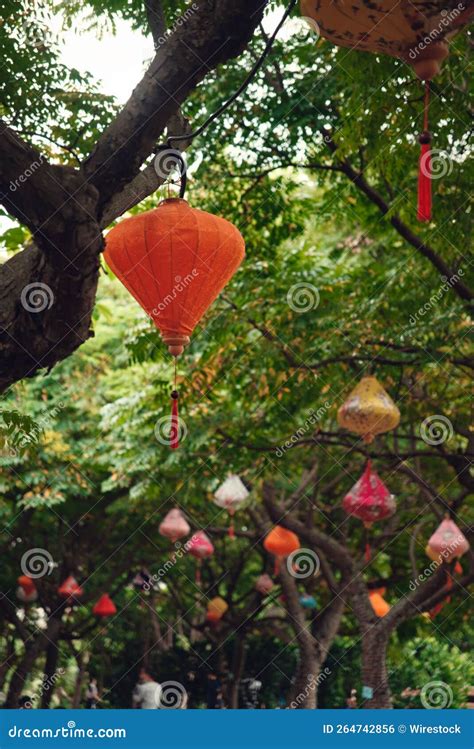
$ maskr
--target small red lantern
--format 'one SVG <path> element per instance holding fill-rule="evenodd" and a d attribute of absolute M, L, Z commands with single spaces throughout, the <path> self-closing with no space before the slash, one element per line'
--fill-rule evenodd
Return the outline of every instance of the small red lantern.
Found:
<path fill-rule="evenodd" d="M 31 594 L 36 591 L 36 587 L 33 579 L 26 575 L 21 575 L 17 580 L 18 585 L 22 588 L 25 594 L 27 595 Z"/>
<path fill-rule="evenodd" d="M 395 498 L 381 480 L 376 472 L 372 469 L 370 459 L 361 477 L 344 498 L 343 503 L 343 508 L 347 514 L 362 520 L 367 528 L 371 526 L 373 522 L 387 518 L 395 512 L 396 508 Z"/>
<path fill-rule="evenodd" d="M 66 599 L 73 598 L 77 598 L 83 595 L 83 588 L 79 585 L 77 581 L 73 576 L 68 576 L 58 588 L 58 593 L 62 598 Z"/>
<path fill-rule="evenodd" d="M 110 617 L 116 614 L 117 610 L 115 605 L 112 600 L 108 594 L 103 594 L 96 603 L 93 608 L 93 614 L 101 618 L 105 618 Z"/>
<path fill-rule="evenodd" d="M 186 543 L 186 547 L 190 554 L 197 559 L 196 575 L 195 578 L 198 585 L 201 581 L 201 572 L 200 567 L 203 559 L 210 557 L 214 552 L 214 546 L 205 532 L 201 530 L 195 533 L 190 540 Z"/>
<path fill-rule="evenodd" d="M 449 562 L 456 558 L 458 558 L 468 551 L 469 547 L 469 542 L 454 521 L 447 517 L 441 523 L 429 540 L 428 545 L 430 549 L 436 554 L 440 555 L 442 561 Z"/>

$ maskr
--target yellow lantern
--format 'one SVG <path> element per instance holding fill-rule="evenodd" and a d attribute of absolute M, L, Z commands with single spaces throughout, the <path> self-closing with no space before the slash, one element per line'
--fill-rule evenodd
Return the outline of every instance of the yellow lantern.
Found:
<path fill-rule="evenodd" d="M 358 385 L 354 388 L 338 412 L 337 417 L 340 426 L 363 437 L 364 442 L 371 443 L 376 435 L 395 429 L 398 425 L 400 420 L 400 412 L 388 394 L 374 376 L 367 376 L 362 378 Z"/>
<path fill-rule="evenodd" d="M 220 597 L 216 597 L 209 601 L 207 608 L 207 620 L 211 622 L 216 622 L 220 620 L 224 615 L 228 609 L 228 605 L 226 601 Z"/>

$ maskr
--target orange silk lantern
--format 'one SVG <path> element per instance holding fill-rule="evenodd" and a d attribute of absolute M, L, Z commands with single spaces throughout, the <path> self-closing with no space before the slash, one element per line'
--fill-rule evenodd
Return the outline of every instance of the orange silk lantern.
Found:
<path fill-rule="evenodd" d="M 385 589 L 377 589 L 369 592 L 369 599 L 373 609 L 377 617 L 382 617 L 386 615 L 389 611 L 391 607 L 389 603 L 383 598 L 383 594 L 385 591 Z"/>
<path fill-rule="evenodd" d="M 81 587 L 73 576 L 68 576 L 58 588 L 58 593 L 61 597 L 66 599 L 71 598 L 75 598 L 80 597 L 83 593 L 83 588 Z"/>
<path fill-rule="evenodd" d="M 117 611 L 116 607 L 112 600 L 108 594 L 103 594 L 96 603 L 93 608 L 93 614 L 101 618 L 106 618 L 115 615 Z"/>
<path fill-rule="evenodd" d="M 275 564 L 275 574 L 279 573 L 281 560 L 300 548 L 300 542 L 298 536 L 294 533 L 277 524 L 266 536 L 263 543 L 265 549 L 276 557 Z"/>
<path fill-rule="evenodd" d="M 209 601 L 207 608 L 207 612 L 206 617 L 207 621 L 214 623 L 218 622 L 224 615 L 228 609 L 228 605 L 226 601 L 220 597 L 216 597 Z"/>
<path fill-rule="evenodd" d="M 411 65 L 417 77 L 426 82 L 423 131 L 418 138 L 421 145 L 418 184 L 418 220 L 423 221 L 431 220 L 431 160 L 430 149 L 431 135 L 428 130 L 429 83 L 440 71 L 442 62 L 449 54 L 447 39 L 467 23 L 474 9 L 454 0 L 386 0 L 382 3 L 375 3 L 364 0 L 351 0 L 350 4 L 338 0 L 301 0 L 301 14 L 316 23 L 320 35 L 339 46 L 385 54 L 398 58 Z"/>
<path fill-rule="evenodd" d="M 193 208 L 183 199 L 172 198 L 161 202 L 157 208 L 123 220 L 107 234 L 104 256 L 110 268 L 151 318 L 158 329 L 172 356 L 178 357 L 190 341 L 191 334 L 202 317 L 237 270 L 245 255 L 244 240 L 235 226 L 222 218 Z M 177 402 L 176 381 L 172 396 L 172 410 L 170 444 L 173 449 L 179 446 L 178 430 L 179 424 Z"/>

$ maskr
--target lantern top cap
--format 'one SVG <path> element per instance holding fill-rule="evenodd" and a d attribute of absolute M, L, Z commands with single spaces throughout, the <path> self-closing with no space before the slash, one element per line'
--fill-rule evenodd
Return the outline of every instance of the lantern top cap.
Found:
<path fill-rule="evenodd" d="M 176 203 L 183 204 L 187 206 L 189 206 L 189 204 L 187 200 L 183 198 L 177 197 L 170 197 L 166 198 L 162 199 L 164 200 L 159 201 L 158 206 L 165 205 L 163 204 L 170 203 Z"/>

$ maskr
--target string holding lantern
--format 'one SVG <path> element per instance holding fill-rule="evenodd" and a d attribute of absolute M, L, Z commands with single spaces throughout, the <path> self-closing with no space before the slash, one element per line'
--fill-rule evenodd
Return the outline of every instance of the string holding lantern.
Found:
<path fill-rule="evenodd" d="M 167 514 L 159 527 L 159 533 L 166 538 L 168 538 L 173 544 L 190 533 L 191 528 L 180 509 L 176 508 L 172 508 Z"/>
<path fill-rule="evenodd" d="M 72 575 L 67 577 L 59 587 L 57 591 L 60 597 L 67 599 L 71 599 L 78 598 L 82 596 L 84 591 L 75 578 Z"/>
<path fill-rule="evenodd" d="M 189 343 L 191 334 L 205 313 L 238 269 L 245 255 L 244 240 L 236 227 L 225 219 L 192 207 L 181 197 L 162 200 L 156 208 L 123 220 L 107 234 L 104 257 L 109 267 L 154 322 L 175 361 L 174 389 L 171 394 L 172 404 L 170 438 L 170 448 L 179 448 L 178 394 L 176 380 L 176 359 Z M 186 168 L 183 160 L 183 177 Z"/>
<path fill-rule="evenodd" d="M 235 539 L 235 533 L 233 519 L 235 512 L 245 503 L 250 493 L 238 475 L 229 475 L 227 478 L 214 494 L 214 503 L 218 506 L 227 510 L 230 516 L 231 520 L 229 528 L 229 537 Z"/>
<path fill-rule="evenodd" d="M 262 595 L 267 595 L 271 592 L 275 585 L 272 579 L 268 574 L 264 573 L 257 578 L 255 585 L 255 589 Z"/>
<path fill-rule="evenodd" d="M 196 558 L 197 562 L 195 578 L 196 584 L 200 586 L 201 580 L 201 568 L 202 560 L 212 556 L 214 552 L 214 546 L 205 532 L 201 530 L 195 533 L 187 544 L 187 548 L 190 554 Z"/>
<path fill-rule="evenodd" d="M 279 525 L 275 525 L 265 538 L 263 544 L 264 548 L 270 553 L 275 556 L 275 563 L 274 574 L 278 576 L 280 568 L 281 561 L 292 553 L 300 548 L 300 542 L 298 536 L 294 533 Z"/>
<path fill-rule="evenodd" d="M 320 35 L 336 45 L 353 49 L 386 54 L 400 59 L 412 67 L 417 77 L 425 83 L 425 94 L 423 131 L 419 137 L 421 148 L 418 181 L 418 221 L 430 221 L 432 206 L 431 183 L 431 157 L 430 153 L 431 135 L 428 129 L 428 114 L 430 82 L 440 71 L 442 63 L 449 53 L 448 40 L 468 22 L 474 8 L 465 8 L 456 0 L 412 0 L 408 1 L 388 0 L 378 4 L 360 0 L 353 0 L 348 4 L 334 0 L 301 0 L 302 15 L 316 22 Z"/>
<path fill-rule="evenodd" d="M 364 442 L 370 444 L 377 435 L 394 429 L 398 426 L 400 419 L 400 411 L 386 391 L 374 376 L 367 376 L 362 378 L 339 409 L 337 415 L 337 419 L 340 426 L 362 437 Z"/>
<path fill-rule="evenodd" d="M 94 615 L 100 618 L 107 618 L 112 616 L 117 613 L 117 609 L 111 597 L 107 594 L 102 594 L 96 603 L 93 607 L 92 611 Z"/>
<path fill-rule="evenodd" d="M 227 603 L 223 598 L 219 597 L 215 597 L 208 602 L 207 609 L 206 620 L 211 623 L 216 623 L 220 621 L 227 611 L 229 607 Z"/>
<path fill-rule="evenodd" d="M 367 531 L 371 528 L 373 523 L 391 516 L 396 511 L 396 500 L 379 476 L 372 468 L 370 459 L 368 460 L 363 474 L 349 492 L 345 495 L 342 505 L 347 514 L 362 521 Z M 367 540 L 365 551 L 366 560 L 370 562 L 370 547 Z"/>
<path fill-rule="evenodd" d="M 373 590 L 369 592 L 369 599 L 374 612 L 376 616 L 380 618 L 384 616 L 389 612 L 391 607 L 389 603 L 383 597 L 386 591 L 386 588 L 379 588 Z"/>

